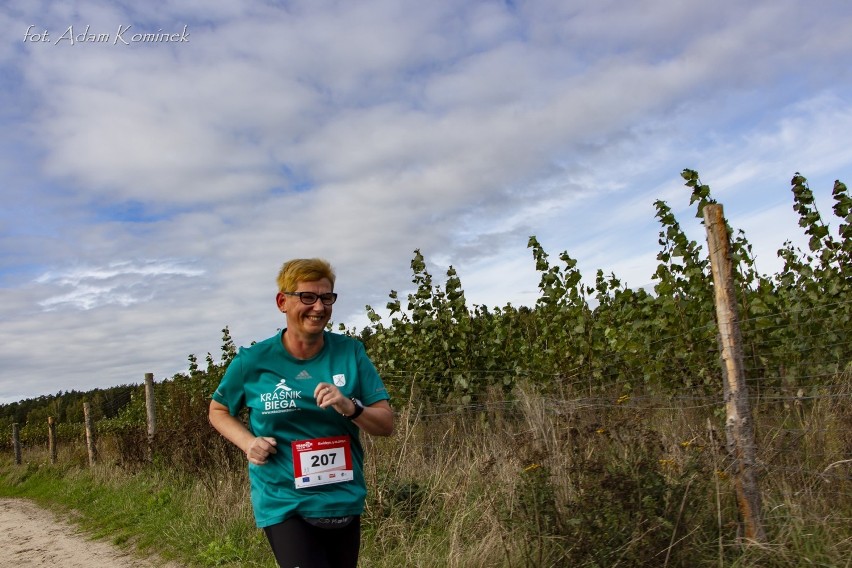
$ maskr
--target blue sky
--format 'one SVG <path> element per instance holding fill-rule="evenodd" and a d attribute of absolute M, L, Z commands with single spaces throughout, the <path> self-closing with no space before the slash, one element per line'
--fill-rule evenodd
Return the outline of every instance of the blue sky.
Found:
<path fill-rule="evenodd" d="M 534 234 L 554 259 L 566 249 L 589 280 L 598 269 L 614 273 L 632 287 L 651 286 L 658 250 L 654 200 L 666 200 L 694 239 L 704 242 L 679 173 L 695 168 L 725 208 L 727 218 L 754 244 L 760 271 L 773 274 L 779 267 L 775 252 L 787 239 L 804 244 L 793 213 L 789 180 L 797 170 L 807 177 L 825 216 L 830 216 L 832 182 L 852 180 L 852 5 L 845 1 L 594 1 L 265 1 L 217 0 L 170 2 L 8 0 L 0 8 L 0 148 L 0 180 L 4 205 L 0 214 L 0 402 L 141 381 L 147 371 L 161 380 L 186 369 L 188 355 L 218 354 L 225 324 L 239 345 L 267 337 L 284 324 L 274 305 L 276 271 L 284 260 L 299 256 L 326 256 L 339 271 L 334 322 L 365 326 L 364 305 L 385 306 L 389 290 L 409 291 L 412 251 L 421 249 L 439 282 L 450 264 L 457 270 L 471 305 L 534 305 L 538 280 L 526 239 Z M 144 33 L 171 41 L 146 42 Z"/>

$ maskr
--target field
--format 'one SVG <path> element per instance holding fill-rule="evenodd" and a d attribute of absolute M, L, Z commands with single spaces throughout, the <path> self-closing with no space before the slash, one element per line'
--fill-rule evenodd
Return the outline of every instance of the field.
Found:
<path fill-rule="evenodd" d="M 715 405 L 711 401 L 581 397 L 555 398 L 519 388 L 510 399 L 496 396 L 464 410 L 402 408 L 398 418 L 398 433 L 391 439 L 374 439 L 367 445 L 369 492 L 362 566 L 457 566 L 848 566 L 852 551 L 852 492 L 849 431 L 852 424 L 849 377 L 838 376 L 817 398 L 756 401 L 761 488 L 768 542 L 757 547 L 739 540 L 737 511 Z M 46 448 L 29 448 L 26 463 L 17 467 L 6 458 L 0 470 L 0 495 L 24 495 L 77 513 L 80 521 L 97 535 L 199 566 L 271 566 L 262 534 L 253 527 L 243 471 L 224 468 L 188 473 L 172 465 L 120 466 L 121 457 L 104 439 L 97 466 L 88 468 L 84 444 L 61 449 L 59 464 L 50 466 Z M 207 443 L 228 453 L 211 431 Z"/>

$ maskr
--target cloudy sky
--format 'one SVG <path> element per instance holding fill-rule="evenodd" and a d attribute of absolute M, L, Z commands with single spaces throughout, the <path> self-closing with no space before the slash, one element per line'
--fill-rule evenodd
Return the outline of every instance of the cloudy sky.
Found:
<path fill-rule="evenodd" d="M 776 251 L 786 239 L 804 243 L 793 213 L 789 180 L 797 170 L 807 177 L 827 217 L 833 180 L 852 182 L 852 5 L 846 0 L 815 1 L 523 0 L 202 1 L 5 0 L 0 7 L 0 180 L 3 206 L 0 212 L 0 403 L 54 393 L 141 382 L 147 371 L 160 380 L 186 369 L 188 354 L 219 356 L 222 328 L 227 325 L 238 345 L 267 337 L 284 324 L 274 305 L 275 276 L 282 261 L 297 256 L 324 256 L 339 272 L 334 322 L 364 327 L 364 305 L 385 306 L 389 290 L 410 291 L 412 251 L 421 249 L 439 283 L 449 265 L 456 267 L 471 305 L 534 305 L 538 279 L 526 239 L 535 234 L 553 259 L 566 249 L 590 280 L 597 269 L 615 273 L 631 287 L 650 286 L 658 247 L 653 201 L 666 200 L 695 239 L 704 240 L 679 175 L 684 167 L 698 170 L 731 221 L 755 246 L 761 272 L 777 271 Z"/>

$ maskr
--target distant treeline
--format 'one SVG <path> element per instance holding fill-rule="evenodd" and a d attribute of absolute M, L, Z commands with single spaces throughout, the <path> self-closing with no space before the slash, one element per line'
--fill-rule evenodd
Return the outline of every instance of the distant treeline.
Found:
<path fill-rule="evenodd" d="M 93 419 L 115 418 L 130 401 L 134 392 L 140 392 L 144 387 L 137 385 L 121 385 L 104 389 L 97 388 L 89 391 L 60 391 L 54 395 L 46 395 L 0 405 L 0 424 L 5 426 L 17 423 L 22 425 L 28 422 L 39 422 L 46 423 L 48 417 L 53 417 L 59 422 L 82 422 L 84 418 L 83 407 L 84 402 L 89 402 Z"/>

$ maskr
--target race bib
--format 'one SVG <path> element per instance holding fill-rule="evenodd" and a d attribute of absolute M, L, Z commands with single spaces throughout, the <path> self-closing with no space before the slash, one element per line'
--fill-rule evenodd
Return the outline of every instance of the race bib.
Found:
<path fill-rule="evenodd" d="M 351 481 L 353 476 L 349 436 L 340 436 L 307 440 L 295 441 L 291 444 L 293 457 L 295 487 L 302 488 Z"/>

